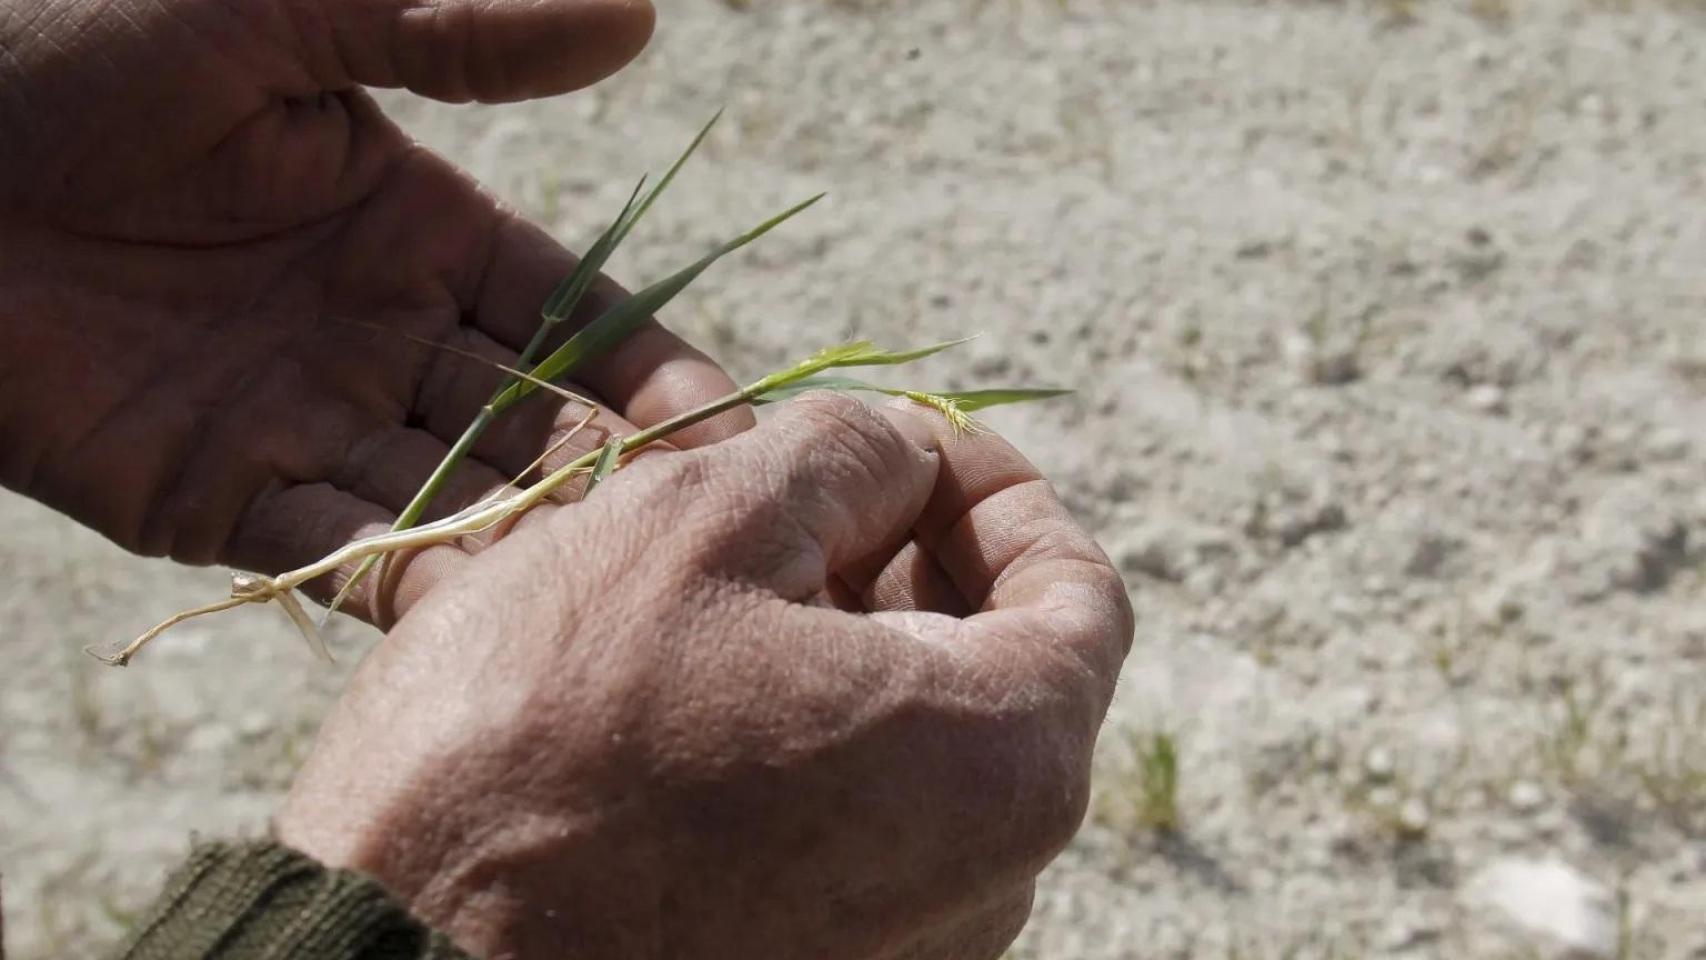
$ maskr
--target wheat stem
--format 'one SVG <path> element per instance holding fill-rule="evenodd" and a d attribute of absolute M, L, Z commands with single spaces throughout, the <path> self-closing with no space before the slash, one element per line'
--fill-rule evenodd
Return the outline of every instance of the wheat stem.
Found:
<path fill-rule="evenodd" d="M 441 520 L 354 541 L 309 565 L 271 577 L 242 577 L 231 598 L 177 613 L 133 640 L 115 654 L 103 654 L 91 649 L 87 652 L 113 666 L 126 666 L 142 649 L 167 630 L 187 620 L 250 603 L 265 603 L 357 561 L 365 563 L 390 553 L 433 546 L 485 530 L 538 505 L 575 476 L 591 472 L 605 450 L 601 447 L 581 456 L 508 498 L 484 501 Z M 750 401 L 767 388 L 773 378 L 766 378 L 750 386 L 638 432 L 620 442 L 619 453 L 625 455 L 687 427 Z"/>

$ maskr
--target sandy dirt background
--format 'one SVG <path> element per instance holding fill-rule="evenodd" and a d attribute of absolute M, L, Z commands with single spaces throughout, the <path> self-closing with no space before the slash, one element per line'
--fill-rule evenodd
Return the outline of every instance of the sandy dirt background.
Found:
<path fill-rule="evenodd" d="M 934 385 L 1068 384 L 1076 398 L 990 417 L 1039 461 L 1121 564 L 1142 619 L 1137 646 L 1100 751 L 1097 795 L 1082 835 L 1048 875 L 1016 957 L 1082 960 L 1165 957 L 1706 957 L 1706 103 L 1706 20 L 1698 3 L 1474 2 L 1289 3 L 977 0 L 663 0 L 658 39 L 633 69 L 591 92 L 554 102 L 499 109 L 447 108 L 387 97 L 406 125 L 577 245 L 614 211 L 637 172 L 661 166 L 717 106 L 729 108 L 723 128 L 614 265 L 619 278 L 641 283 L 791 200 L 827 188 L 828 202 L 703 280 L 665 318 L 743 375 L 852 336 L 899 344 L 982 331 L 984 339 L 909 375 Z M 259 829 L 370 633 L 342 628 L 336 670 L 310 660 L 274 610 L 250 610 L 183 629 L 127 673 L 104 669 L 79 653 L 223 591 L 224 574 L 135 559 L 30 503 L 0 497 L 0 842 L 10 957 L 92 957 L 120 931 L 194 833 L 219 836 Z"/>

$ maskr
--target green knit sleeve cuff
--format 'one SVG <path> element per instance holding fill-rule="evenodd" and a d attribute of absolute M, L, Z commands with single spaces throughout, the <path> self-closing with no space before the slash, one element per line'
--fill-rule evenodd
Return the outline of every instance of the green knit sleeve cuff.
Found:
<path fill-rule="evenodd" d="M 445 937 L 418 922 L 375 881 L 350 871 L 328 869 L 307 856 L 275 843 L 199 845 L 177 871 L 118 957 L 123 960 L 282 960 L 293 957 L 321 960 L 471 960 Z"/>

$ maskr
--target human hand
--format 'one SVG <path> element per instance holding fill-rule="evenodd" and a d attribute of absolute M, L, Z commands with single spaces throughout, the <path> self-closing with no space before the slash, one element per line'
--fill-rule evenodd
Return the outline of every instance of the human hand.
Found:
<path fill-rule="evenodd" d="M 471 561 L 415 607 L 361 668 L 324 729 L 275 824 L 279 839 L 331 865 L 367 871 L 477 957 L 596 960 L 751 958 L 985 960 L 999 956 L 1027 917 L 1036 875 L 1074 833 L 1086 803 L 1091 749 L 1134 627 L 1121 579 L 1030 464 L 990 433 L 955 436 L 938 418 L 819 395 L 786 405 L 752 432 L 706 449 L 647 457 L 608 480 L 591 500 L 543 516 Z"/>
<path fill-rule="evenodd" d="M 442 100 L 513 100 L 580 88 L 619 68 L 645 44 L 653 18 L 644 0 L 11 0 L 0 6 L 0 410 L 0 481 L 67 513 L 135 551 L 272 572 L 301 565 L 390 523 L 491 392 L 501 372 L 349 321 L 384 327 L 509 362 L 537 325 L 539 305 L 574 262 L 560 247 L 386 120 L 359 85 L 401 87 Z M 586 371 L 580 388 L 618 410 L 600 425 L 622 433 L 731 391 L 734 384 L 707 359 L 654 324 Z M 441 499 L 446 510 L 481 494 L 533 460 L 559 425 L 556 407 L 543 395 L 499 421 Z M 703 443 L 741 429 L 751 415 L 741 411 L 672 440 Z M 607 285 L 585 304 L 592 312 L 619 292 Z M 376 595 L 358 597 L 351 610 L 375 616 Z M 443 565 L 416 564 L 418 588 Z"/>

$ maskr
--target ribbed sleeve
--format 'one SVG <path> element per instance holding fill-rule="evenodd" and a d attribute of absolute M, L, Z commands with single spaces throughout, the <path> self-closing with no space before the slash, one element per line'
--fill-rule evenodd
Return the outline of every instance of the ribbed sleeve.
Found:
<path fill-rule="evenodd" d="M 472 960 L 445 937 L 418 922 L 377 883 L 355 872 L 328 869 L 298 852 L 269 842 L 236 845 L 214 844 L 199 846 L 169 879 L 164 890 L 126 946 L 116 955 L 119 960 L 286 960 L 293 957 L 321 960 Z"/>

